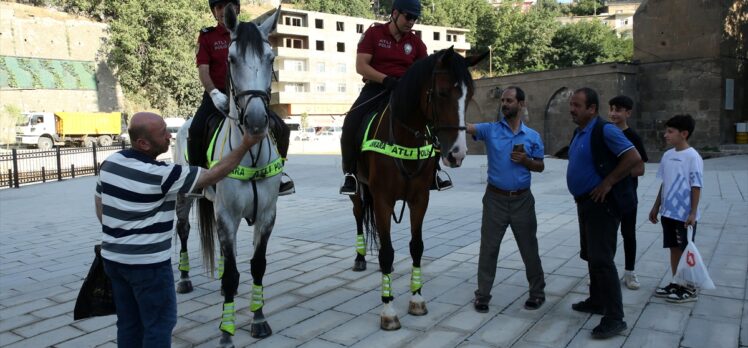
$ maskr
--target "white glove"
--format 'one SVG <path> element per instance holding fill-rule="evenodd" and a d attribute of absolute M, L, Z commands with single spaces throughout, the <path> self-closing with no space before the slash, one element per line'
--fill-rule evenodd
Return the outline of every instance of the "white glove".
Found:
<path fill-rule="evenodd" d="M 228 108 L 228 97 L 224 94 L 218 90 L 214 88 L 209 93 L 210 96 L 216 108 L 220 110 L 226 111 Z"/>

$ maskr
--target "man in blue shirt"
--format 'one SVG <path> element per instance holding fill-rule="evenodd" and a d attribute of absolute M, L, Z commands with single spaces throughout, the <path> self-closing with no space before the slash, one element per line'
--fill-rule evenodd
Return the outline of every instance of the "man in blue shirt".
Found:
<path fill-rule="evenodd" d="M 602 144 L 593 142 L 595 125 L 599 122 L 606 122 L 598 116 L 599 99 L 597 93 L 589 88 L 582 88 L 575 91 L 570 100 L 570 112 L 573 122 L 578 125 L 569 148 L 569 161 L 567 171 L 567 185 L 577 204 L 581 246 L 580 257 L 588 262 L 590 277 L 590 298 L 572 305 L 572 310 L 603 315 L 599 325 L 592 330 L 592 337 L 601 339 L 612 337 L 625 330 L 627 326 L 623 319 L 621 292 L 614 258 L 616 250 L 617 234 L 624 202 L 617 202 L 611 190 L 618 182 L 630 175 L 631 171 L 642 160 L 634 146 L 614 124 L 605 124 L 602 128 Z M 617 159 L 617 165 L 603 178 L 596 168 L 601 160 L 593 156 L 593 146 L 605 146 Z"/>
<path fill-rule="evenodd" d="M 481 232 L 481 242 L 478 269 L 478 288 L 475 292 L 474 307 L 478 312 L 487 312 L 496 271 L 497 261 L 501 242 L 508 226 L 512 228 L 521 256 L 525 264 L 527 279 L 529 283 L 529 299 L 524 303 L 527 310 L 537 310 L 545 301 L 544 287 L 545 287 L 544 275 L 538 251 L 538 244 L 536 236 L 537 226 L 534 198 L 530 190 L 531 178 L 531 171 L 540 172 L 544 171 L 544 146 L 538 133 L 523 124 L 518 114 L 525 105 L 525 95 L 521 88 L 512 86 L 504 91 L 501 98 L 501 110 L 505 117 L 500 121 L 489 123 L 467 124 L 467 132 L 473 135 L 475 140 L 481 140 L 485 142 L 488 161 L 488 183 L 483 200 L 483 208 Z"/>

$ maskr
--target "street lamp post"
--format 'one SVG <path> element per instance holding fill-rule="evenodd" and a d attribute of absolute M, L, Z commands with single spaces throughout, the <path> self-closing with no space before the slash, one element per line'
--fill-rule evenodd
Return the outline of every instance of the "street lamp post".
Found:
<path fill-rule="evenodd" d="M 489 76 L 492 77 L 492 46 L 490 45 L 488 46 L 489 50 Z"/>

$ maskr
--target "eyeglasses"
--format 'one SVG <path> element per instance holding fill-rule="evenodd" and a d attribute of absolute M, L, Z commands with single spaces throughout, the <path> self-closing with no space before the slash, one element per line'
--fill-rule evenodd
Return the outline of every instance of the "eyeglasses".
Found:
<path fill-rule="evenodd" d="M 419 17 L 418 15 L 414 15 L 409 13 L 404 13 L 404 16 L 407 21 L 416 21 L 420 18 Z"/>

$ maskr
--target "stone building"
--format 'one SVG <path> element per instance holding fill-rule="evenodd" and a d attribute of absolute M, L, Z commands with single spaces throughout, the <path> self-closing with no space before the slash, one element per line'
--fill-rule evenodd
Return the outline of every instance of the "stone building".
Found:
<path fill-rule="evenodd" d="M 636 104 L 630 124 L 639 132 L 652 159 L 657 160 L 666 147 L 662 138 L 664 121 L 676 114 L 688 113 L 697 120 L 696 129 L 690 143 L 702 153 L 715 152 L 725 145 L 735 143 L 735 122 L 748 122 L 748 61 L 747 56 L 748 21 L 746 17 L 748 6 L 744 1 L 661 0 L 643 2 L 635 14 L 634 41 L 634 63 L 601 64 L 476 80 L 476 107 L 471 108 L 468 117 L 470 122 L 493 121 L 497 114 L 499 91 L 511 85 L 523 87 L 527 95 L 529 119 L 528 124 L 540 132 L 545 143 L 547 154 L 551 154 L 569 143 L 574 126 L 568 113 L 568 99 L 572 91 L 581 87 L 592 87 L 600 93 L 601 115 L 607 115 L 607 100 L 618 94 L 625 94 L 634 98 Z M 482 144 L 471 144 L 471 153 L 483 153 Z"/>

